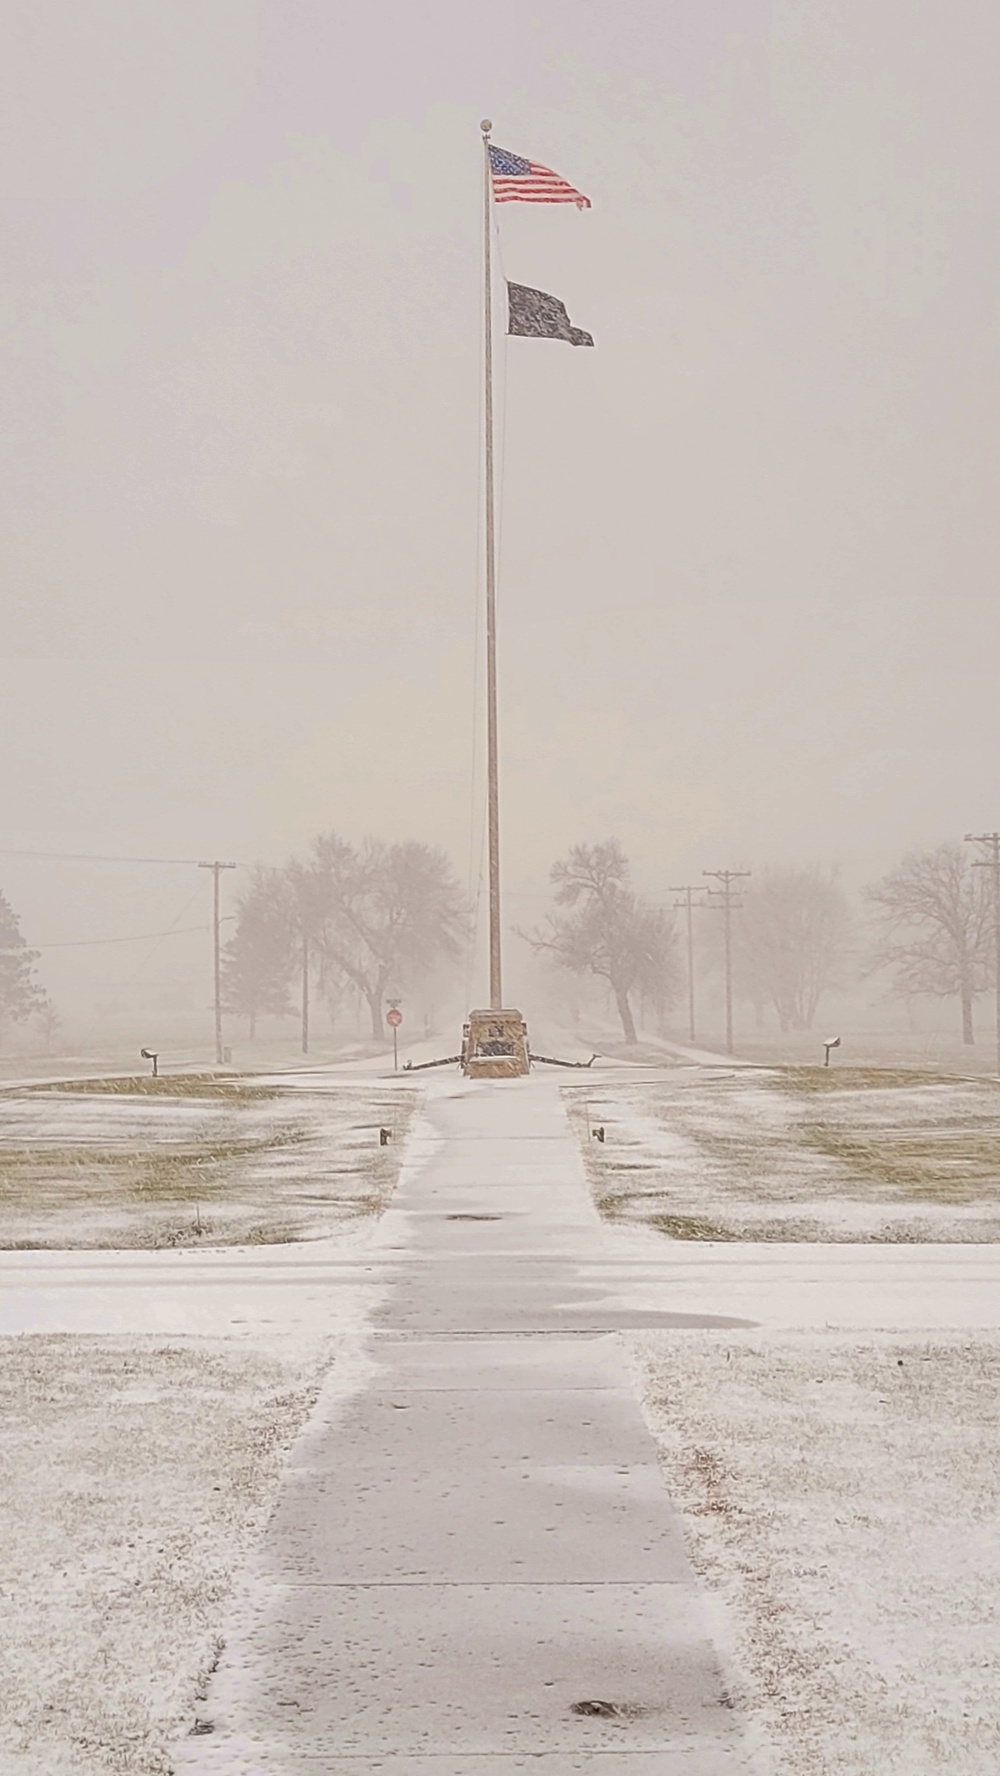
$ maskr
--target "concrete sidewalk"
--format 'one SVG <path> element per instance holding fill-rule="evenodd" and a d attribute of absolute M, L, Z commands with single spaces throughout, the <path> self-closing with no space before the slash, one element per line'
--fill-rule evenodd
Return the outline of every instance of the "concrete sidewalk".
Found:
<path fill-rule="evenodd" d="M 322 1402 L 292 1456 L 282 1493 L 202 1714 L 205 1729 L 176 1753 L 177 1769 L 240 1776 L 361 1776 L 493 1776 L 526 1768 L 543 1776 L 728 1776 L 750 1769 L 654 1453 L 611 1333 L 617 1325 L 677 1324 L 677 1315 L 607 1311 L 605 1288 L 580 1273 L 607 1253 L 555 1082 L 534 1078 L 506 1083 L 435 1081 L 378 1245 L 394 1281 L 372 1324 L 370 1385 L 347 1404 Z"/>

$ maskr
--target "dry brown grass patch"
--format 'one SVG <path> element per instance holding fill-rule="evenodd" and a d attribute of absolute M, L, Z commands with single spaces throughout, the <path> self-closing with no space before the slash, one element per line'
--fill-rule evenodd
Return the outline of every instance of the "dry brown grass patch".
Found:
<path fill-rule="evenodd" d="M 887 1068 L 856 1066 L 832 1066 L 828 1068 L 817 1065 L 778 1068 L 759 1074 L 759 1082 L 773 1090 L 806 1093 L 886 1089 L 900 1089 L 938 1085 L 955 1086 L 958 1076 L 914 1068 Z M 988 1085 L 995 1082 L 985 1078 L 982 1083 Z"/>

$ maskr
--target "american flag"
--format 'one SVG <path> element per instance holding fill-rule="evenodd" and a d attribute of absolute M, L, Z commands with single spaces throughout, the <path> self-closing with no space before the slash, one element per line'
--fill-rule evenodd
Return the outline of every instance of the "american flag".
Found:
<path fill-rule="evenodd" d="M 490 143 L 488 147 L 495 202 L 574 203 L 581 209 L 591 207 L 590 200 L 549 168 L 516 155 Z"/>

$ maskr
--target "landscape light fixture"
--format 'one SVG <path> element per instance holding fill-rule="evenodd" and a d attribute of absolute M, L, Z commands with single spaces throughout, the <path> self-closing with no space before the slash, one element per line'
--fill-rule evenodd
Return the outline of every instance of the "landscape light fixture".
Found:
<path fill-rule="evenodd" d="M 152 1065 L 152 1078 L 158 1078 L 158 1052 L 151 1051 L 144 1047 L 140 1049 L 140 1057 L 151 1061 Z"/>
<path fill-rule="evenodd" d="M 824 1057 L 824 1066 L 828 1067 L 830 1063 L 830 1056 L 831 1050 L 841 1045 L 841 1038 L 838 1036 L 824 1040 L 825 1059 Z"/>

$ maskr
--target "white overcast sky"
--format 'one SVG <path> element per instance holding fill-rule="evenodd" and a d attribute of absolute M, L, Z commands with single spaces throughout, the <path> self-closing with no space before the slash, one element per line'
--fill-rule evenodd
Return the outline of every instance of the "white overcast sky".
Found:
<path fill-rule="evenodd" d="M 480 567 L 480 116 L 491 115 L 499 144 L 552 165 L 593 197 L 593 210 L 504 207 L 498 218 L 505 271 L 560 296 L 598 349 L 519 339 L 501 349 L 503 831 L 507 882 L 522 894 L 573 839 L 618 834 L 648 891 L 731 862 L 842 860 L 852 880 L 888 866 L 901 849 L 1000 822 L 998 666 L 998 213 L 1000 12 L 990 0 L 508 0 L 502 8 L 469 0 L 6 0 L 0 9 L 3 404 L 2 845 L 281 861 L 322 826 L 444 843 L 465 880 L 482 825 L 475 666 Z M 36 938 L 73 937 L 171 915 L 197 879 L 107 878 L 0 858 L 0 877 Z"/>

